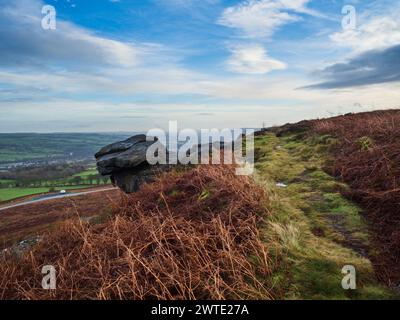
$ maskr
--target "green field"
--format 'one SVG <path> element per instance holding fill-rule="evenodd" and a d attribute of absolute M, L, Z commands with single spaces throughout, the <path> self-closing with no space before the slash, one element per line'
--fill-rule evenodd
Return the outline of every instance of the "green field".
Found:
<path fill-rule="evenodd" d="M 96 168 L 90 168 L 75 174 L 67 178 L 53 180 L 49 180 L 45 182 L 49 184 L 54 184 L 58 186 L 61 186 L 68 185 L 71 178 L 77 177 L 81 177 L 82 181 L 82 184 L 90 184 L 89 176 L 99 176 L 99 173 Z M 93 186 L 98 184 L 92 182 Z"/>
<path fill-rule="evenodd" d="M 9 162 L 26 161 L 38 159 L 56 158 L 63 160 L 73 160 L 92 159 L 94 162 L 94 154 L 103 146 L 113 142 L 125 139 L 134 134 L 126 133 L 64 133 L 44 134 L 18 133 L 16 134 L 0 134 L 0 165 Z M 0 202 L 6 201 L 25 196 L 49 192 L 50 188 L 57 190 L 70 189 L 88 188 L 100 185 L 105 185 L 103 179 L 92 179 L 99 174 L 95 167 L 92 166 L 85 170 L 69 177 L 50 180 L 44 180 L 38 183 L 18 188 L 14 187 L 17 181 L 8 179 L 0 179 L 0 185 L 6 188 L 0 188 Z"/>
<path fill-rule="evenodd" d="M 7 201 L 26 196 L 38 194 L 47 193 L 51 190 L 47 187 L 42 187 L 44 188 L 10 188 L 0 189 L 0 202 Z M 88 185 L 83 185 L 79 186 L 69 186 L 53 188 L 56 190 L 53 192 L 57 192 L 61 190 L 68 190 L 81 189 L 90 188 L 94 186 Z"/>
<path fill-rule="evenodd" d="M 79 176 L 84 179 L 91 175 L 98 175 L 99 173 L 96 168 L 92 168 L 88 169 L 82 172 L 75 174 L 74 177 L 77 176 Z"/>
<path fill-rule="evenodd" d="M 3 183 L 14 183 L 14 180 L 8 179 L 0 179 L 0 184 Z"/>
<path fill-rule="evenodd" d="M 60 186 L 69 185 L 70 180 L 75 177 L 81 177 L 82 181 L 82 184 L 90 184 L 89 181 L 90 183 L 89 177 L 99 176 L 99 173 L 95 167 L 92 167 L 68 177 L 56 179 L 48 180 L 43 180 L 43 186 L 50 186 L 48 187 L 55 186 Z M 9 179 L 0 179 L 0 185 L 2 184 L 6 184 L 15 185 L 16 181 L 17 180 Z"/>
<path fill-rule="evenodd" d="M 49 188 L 6 188 L 4 189 L 0 189 L 0 202 L 5 201 L 11 200 L 17 198 L 29 195 L 36 194 L 45 193 L 49 191 Z"/>
<path fill-rule="evenodd" d="M 5 179 L 0 179 L 0 183 L 4 188 L 0 188 L 0 202 L 7 201 L 21 197 L 31 195 L 45 193 L 49 192 L 50 189 L 58 191 L 61 190 L 67 190 L 74 189 L 89 188 L 104 185 L 110 183 L 110 181 L 104 183 L 102 176 L 100 180 L 96 179 L 90 180 L 89 176 L 100 176 L 96 168 L 91 167 L 85 170 L 67 178 L 43 181 L 42 185 L 38 185 L 27 187 L 14 187 L 16 182 L 15 180 Z M 72 179 L 80 176 L 81 180 L 76 183 L 71 183 Z"/>

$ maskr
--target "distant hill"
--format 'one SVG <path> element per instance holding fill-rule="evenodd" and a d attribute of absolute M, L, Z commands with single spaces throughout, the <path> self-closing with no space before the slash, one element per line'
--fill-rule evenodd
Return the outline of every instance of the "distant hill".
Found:
<path fill-rule="evenodd" d="M 107 144 L 120 140 L 125 139 L 135 133 L 51 133 L 47 134 L 29 133 L 2 133 L 0 136 L 0 164 L 31 161 L 36 161 L 53 159 L 58 160 L 75 160 L 79 159 L 92 158 L 94 153 L 100 148 Z"/>

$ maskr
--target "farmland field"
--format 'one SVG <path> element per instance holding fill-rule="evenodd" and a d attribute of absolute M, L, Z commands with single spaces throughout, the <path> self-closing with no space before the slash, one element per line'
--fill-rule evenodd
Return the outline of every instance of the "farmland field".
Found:
<path fill-rule="evenodd" d="M 84 179 L 91 175 L 97 175 L 98 173 L 97 169 L 95 168 L 90 168 L 84 171 L 74 175 L 75 176 L 79 176 L 83 178 Z"/>
<path fill-rule="evenodd" d="M 46 187 L 41 187 L 37 188 L 8 188 L 0 189 L 0 203 L 4 201 L 7 201 L 26 196 L 39 194 L 46 193 L 50 192 L 50 188 Z M 54 188 L 53 192 L 57 192 L 61 190 L 69 190 L 82 189 L 91 188 L 94 186 L 92 185 L 80 185 L 76 186 L 68 186 L 58 187 Z"/>
<path fill-rule="evenodd" d="M 17 198 L 29 195 L 45 193 L 49 191 L 49 188 L 6 188 L 4 189 L 0 189 L 0 202 L 5 201 L 11 200 Z"/>
<path fill-rule="evenodd" d="M 0 179 L 0 183 L 13 183 L 14 181 L 15 180 L 7 179 Z"/>

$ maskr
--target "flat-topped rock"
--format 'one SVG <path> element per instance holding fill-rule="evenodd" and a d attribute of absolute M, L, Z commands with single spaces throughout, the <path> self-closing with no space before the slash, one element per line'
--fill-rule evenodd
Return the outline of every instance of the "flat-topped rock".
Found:
<path fill-rule="evenodd" d="M 143 183 L 153 181 L 155 176 L 162 172 L 170 169 L 173 165 L 164 164 L 150 165 L 146 158 L 147 150 L 155 143 L 159 143 L 157 138 L 151 137 L 146 138 L 146 135 L 136 135 L 125 140 L 107 145 L 95 154 L 97 168 L 100 174 L 105 176 L 109 175 L 113 184 L 117 186 L 127 193 L 136 192 Z M 222 142 L 214 142 L 203 146 L 208 148 L 208 154 L 212 154 L 212 149 L 222 150 L 225 144 Z M 186 152 L 188 156 L 192 151 L 198 159 L 198 163 L 201 163 L 202 153 L 202 145 L 197 145 L 198 149 L 192 147 L 191 151 Z M 169 155 L 168 151 L 164 146 L 164 150 L 168 161 Z M 158 151 L 161 152 L 162 145 L 158 145 Z"/>
<path fill-rule="evenodd" d="M 96 159 L 102 156 L 109 154 L 121 152 L 128 150 L 136 144 L 143 142 L 146 142 L 146 135 L 142 134 L 141 134 L 129 138 L 123 141 L 118 142 L 110 144 L 104 147 L 98 152 L 94 155 Z"/>
<path fill-rule="evenodd" d="M 165 165 L 159 165 L 151 166 L 146 159 L 146 154 L 149 147 L 155 143 L 157 143 L 157 138 L 149 138 L 150 142 L 146 140 L 146 135 L 136 135 L 125 140 L 108 145 L 95 154 L 97 168 L 100 174 L 105 175 L 109 175 L 113 184 L 119 187 L 124 191 L 128 193 L 136 192 L 144 182 L 152 181 L 156 174 L 166 170 L 169 167 Z"/>
<path fill-rule="evenodd" d="M 104 154 L 96 157 L 98 171 L 103 175 L 108 175 L 120 171 L 127 169 L 133 169 L 138 166 L 146 162 L 146 154 L 147 150 L 155 141 L 138 141 L 130 147 L 124 150 L 122 150 L 120 143 L 116 143 L 117 147 L 111 147 L 113 146 L 105 147 L 109 150 L 119 150 L 119 151 L 105 153 L 100 152 L 96 154 Z"/>

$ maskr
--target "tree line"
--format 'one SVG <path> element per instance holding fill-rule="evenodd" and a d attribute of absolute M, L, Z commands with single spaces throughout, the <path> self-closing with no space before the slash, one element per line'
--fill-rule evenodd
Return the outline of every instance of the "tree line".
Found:
<path fill-rule="evenodd" d="M 62 164 L 46 165 L 26 167 L 21 167 L 10 169 L 9 171 L 0 173 L 0 179 L 11 180 L 12 182 L 8 181 L 2 182 L 0 180 L 0 188 L 19 187 L 58 187 L 67 186 L 90 185 L 100 185 L 109 183 L 109 177 L 105 177 L 98 174 L 93 174 L 85 176 L 81 176 L 77 174 L 87 169 L 84 165 L 73 163 L 66 163 Z"/>

